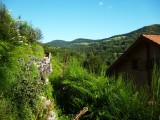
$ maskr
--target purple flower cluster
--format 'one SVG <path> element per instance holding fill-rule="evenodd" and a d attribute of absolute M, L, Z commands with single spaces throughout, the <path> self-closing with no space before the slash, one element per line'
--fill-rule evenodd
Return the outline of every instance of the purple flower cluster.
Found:
<path fill-rule="evenodd" d="M 40 73 L 42 80 L 46 80 L 43 82 L 48 83 L 48 76 L 52 71 L 52 66 L 50 62 L 50 59 L 46 57 L 42 59 L 41 58 L 40 62 L 37 63 L 37 67 Z"/>
<path fill-rule="evenodd" d="M 28 61 L 24 64 L 28 67 L 32 65 L 32 63 L 34 63 L 34 64 L 38 69 L 41 79 L 46 80 L 48 76 L 52 71 L 52 66 L 50 62 L 50 58 L 45 57 L 42 59 L 39 60 L 41 61 L 38 61 L 36 56 L 32 57 L 31 55 L 28 56 L 29 60 L 29 61 Z M 21 63 L 24 62 L 24 58 L 20 58 L 17 60 Z M 31 61 L 32 59 L 34 61 L 32 62 Z"/>
<path fill-rule="evenodd" d="M 50 63 L 46 63 L 48 64 L 44 65 L 42 69 L 43 69 L 43 73 L 50 74 L 52 71 L 52 67 Z"/>
<path fill-rule="evenodd" d="M 52 72 L 52 68 L 51 64 L 46 61 L 48 60 L 43 59 L 42 61 L 41 59 L 41 64 L 39 68 L 40 71 L 46 74 L 50 74 Z"/>

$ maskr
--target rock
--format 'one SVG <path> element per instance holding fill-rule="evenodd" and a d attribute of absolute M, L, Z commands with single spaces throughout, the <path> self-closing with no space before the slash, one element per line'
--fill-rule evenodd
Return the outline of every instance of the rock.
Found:
<path fill-rule="evenodd" d="M 46 100 L 45 100 L 43 104 L 43 108 L 46 109 L 51 106 L 52 106 L 52 104 L 50 100 L 50 99 Z"/>
<path fill-rule="evenodd" d="M 49 115 L 47 120 L 57 120 L 55 112 L 51 111 L 50 110 Z"/>

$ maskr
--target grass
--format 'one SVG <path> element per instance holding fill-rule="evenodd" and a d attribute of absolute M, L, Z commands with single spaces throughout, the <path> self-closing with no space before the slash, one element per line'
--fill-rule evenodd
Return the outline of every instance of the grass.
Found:
<path fill-rule="evenodd" d="M 28 57 L 29 55 L 33 57 L 35 56 L 39 59 L 44 57 L 44 51 L 42 47 L 36 43 L 34 43 L 30 45 L 13 45 L 10 43 L 0 41 L 0 91 L 0 118 L 3 120 L 15 120 L 22 119 L 27 120 L 36 119 L 35 116 L 36 112 L 33 111 L 36 110 L 36 109 L 38 101 L 36 99 L 40 96 L 35 96 L 40 93 L 36 93 L 42 88 L 37 88 L 38 85 L 35 80 L 37 73 L 35 67 L 30 68 L 30 74 L 27 78 L 26 75 L 27 75 L 25 69 L 22 74 L 21 67 L 18 61 L 19 58 L 24 58 L 24 62 L 25 62 L 29 61 Z M 44 89 L 40 90 L 46 93 L 44 94 L 50 94 L 51 92 L 46 85 L 46 92 Z M 33 105 L 32 104 L 32 103 L 37 103 Z"/>
<path fill-rule="evenodd" d="M 3 80 L 3 82 L 7 81 L 10 82 L 15 80 L 14 76 L 16 76 L 19 70 L 18 65 L 19 67 L 18 63 L 18 59 L 20 58 L 24 58 L 26 62 L 28 58 L 28 55 L 35 56 L 40 59 L 41 58 L 43 58 L 44 54 L 43 48 L 40 45 L 34 44 L 26 46 L 24 45 L 20 45 L 16 46 L 9 43 L 0 41 L 0 74 L 2 77 L 0 78 L 0 82 L 2 82 Z"/>
<path fill-rule="evenodd" d="M 63 61 L 60 57 L 52 56 L 53 73 L 49 76 L 51 83 L 43 88 L 44 90 L 43 94 L 49 98 L 55 101 L 55 107 L 59 116 L 59 120 L 68 120 L 75 117 L 77 113 L 85 107 L 88 107 L 89 111 L 80 118 L 83 120 L 107 120 L 105 119 L 114 120 L 121 119 L 126 120 L 130 119 L 139 120 L 147 119 L 156 120 L 160 118 L 160 75 L 159 70 L 155 68 L 153 71 L 152 92 L 147 92 L 149 91 L 146 87 L 139 90 L 136 89 L 132 82 L 125 83 L 121 75 L 117 80 L 114 76 L 112 77 L 108 77 L 104 76 L 105 71 L 98 75 L 92 74 L 86 71 L 76 59 L 70 58 L 70 61 L 66 63 L 65 68 Z M 19 117 L 20 107 L 22 112 L 21 115 L 25 119 L 36 119 L 32 111 L 33 109 L 28 103 L 22 104 L 18 107 L 12 104 L 13 100 L 6 95 L 13 92 L 19 94 L 13 96 L 19 96 L 23 99 L 27 101 L 30 97 L 26 97 L 22 94 L 26 85 L 22 82 L 21 84 L 16 82 L 19 69 L 18 58 L 24 58 L 26 63 L 28 60 L 28 55 L 35 56 L 39 59 L 43 57 L 44 53 L 43 49 L 40 45 L 36 44 L 28 45 L 20 45 L 14 46 L 5 42 L 0 41 L 0 76 L 1 74 L 0 83 L 0 118 L 3 120 L 12 120 L 23 119 Z M 11 85 L 15 85 L 14 90 L 10 91 Z M 33 68 L 32 74 L 36 74 L 36 72 Z M 15 98 L 17 103 L 21 99 Z M 33 83 L 30 87 L 34 87 Z M 26 91 L 30 91 L 30 89 L 26 89 Z"/>
<path fill-rule="evenodd" d="M 102 74 L 97 76 L 90 74 L 84 69 L 81 66 L 76 60 L 72 60 L 66 69 L 65 74 L 61 77 L 56 77 L 52 80 L 53 92 L 53 96 L 55 99 L 57 105 L 61 111 L 59 115 L 65 115 L 69 119 L 73 117 L 84 107 L 88 107 L 89 111 L 85 115 L 80 118 L 83 120 L 108 120 L 106 119 L 112 120 L 121 119 L 126 120 L 130 119 L 139 120 L 149 119 L 156 120 L 160 118 L 160 102 L 159 96 L 160 90 L 159 92 L 160 81 L 159 83 L 160 78 L 158 70 L 153 71 L 153 78 L 152 83 L 154 84 L 153 91 L 151 99 L 154 104 L 149 104 L 148 101 L 152 93 L 149 93 L 147 88 L 142 88 L 138 91 L 131 82 L 125 83 L 121 75 L 117 80 L 114 76 L 112 77 L 106 77 Z"/>
<path fill-rule="evenodd" d="M 0 12 L 1 16 L 0 23 L 0 76 L 0 119 L 3 120 L 43 120 L 44 116 L 48 117 L 48 111 L 45 113 L 42 108 L 43 108 L 44 104 L 41 99 L 42 95 L 45 95 L 47 98 L 52 97 L 52 88 L 50 84 L 45 86 L 41 80 L 41 76 L 48 74 L 46 68 L 44 71 L 44 67 L 48 67 L 47 65 L 42 67 L 43 71 L 39 72 L 37 68 L 32 64 L 33 60 L 32 61 L 33 57 L 38 59 L 38 62 L 42 58 L 44 58 L 44 48 L 37 41 L 41 39 L 42 37 L 41 31 L 37 27 L 36 29 L 31 25 L 26 22 L 22 22 L 19 16 L 18 20 L 14 20 L 5 6 L 1 1 L 0 4 Z M 20 61 L 22 62 L 17 62 Z"/>

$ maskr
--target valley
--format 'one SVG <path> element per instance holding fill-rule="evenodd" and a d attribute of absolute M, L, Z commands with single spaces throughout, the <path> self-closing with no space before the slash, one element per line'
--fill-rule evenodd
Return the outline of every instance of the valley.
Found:
<path fill-rule="evenodd" d="M 22 21 L 20 16 L 16 19 L 12 17 L 4 4 L 0 2 L 0 119 L 3 120 L 77 120 L 145 120 L 156 120 L 160 118 L 160 75 L 159 68 L 155 65 L 152 70 L 152 80 L 149 87 L 147 84 L 140 87 L 135 85 L 132 78 L 127 77 L 122 74 L 116 75 L 107 75 L 106 72 L 109 67 L 143 34 L 147 34 L 151 35 L 151 41 L 154 34 L 155 35 L 160 35 L 160 24 L 148 25 L 131 32 L 113 36 L 108 38 L 103 38 L 98 40 L 94 40 L 82 38 L 78 38 L 72 41 L 56 40 L 43 44 L 40 40 L 44 37 L 40 29 L 27 22 Z M 144 61 L 140 61 L 141 64 L 137 64 L 140 62 L 135 62 L 133 69 L 138 69 L 139 65 L 144 69 L 143 65 Z"/>

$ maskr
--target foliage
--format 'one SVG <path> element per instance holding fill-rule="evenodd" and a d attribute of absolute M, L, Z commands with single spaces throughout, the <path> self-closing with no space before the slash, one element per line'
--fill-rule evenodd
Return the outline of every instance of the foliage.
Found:
<path fill-rule="evenodd" d="M 151 117 L 152 115 L 154 119 L 158 119 L 156 117 L 158 113 L 159 115 L 160 111 L 160 72 L 159 65 L 158 67 L 155 63 L 152 75 L 152 82 L 151 95 L 152 95 L 150 99 L 149 98 L 149 103 L 151 106 Z M 160 119 L 160 116 L 159 117 Z"/>
<path fill-rule="evenodd" d="M 103 64 L 105 64 L 102 60 L 98 55 L 94 55 L 93 53 L 89 53 L 88 52 L 87 57 L 84 61 L 83 63 L 83 67 L 85 68 L 91 73 L 97 74 L 97 75 L 101 74 L 101 72 L 103 69 Z"/>
<path fill-rule="evenodd" d="M 13 24 L 13 20 L 12 17 L 11 17 L 9 12 L 6 8 L 4 4 L 0 3 L 0 39 L 2 40 L 6 40 L 12 36 L 10 33 L 11 28 L 10 30 L 11 26 L 13 26 L 12 22 Z"/>
<path fill-rule="evenodd" d="M 11 110 L 12 112 L 11 108 L 12 110 L 11 101 L 6 99 L 1 95 L 3 95 L 1 92 L 0 101 L 0 118 L 3 120 L 10 120 L 8 119 L 12 118 L 12 120 L 15 120 L 16 113 L 12 113 L 11 115 Z"/>
<path fill-rule="evenodd" d="M 17 81 L 11 84 L 9 94 L 10 92 L 9 97 L 12 101 L 12 104 L 15 108 L 16 106 L 19 112 L 18 113 L 19 120 L 20 119 L 30 119 L 34 116 L 32 115 L 34 112 L 35 114 L 38 109 L 37 103 L 38 104 L 40 100 L 40 95 L 42 94 L 43 90 L 43 84 L 40 80 L 40 78 L 36 71 L 36 70 L 32 64 L 31 61 L 24 63 L 24 59 L 22 58 L 20 58 L 19 61 L 19 73 L 17 77 Z M 36 72 L 31 72 L 31 71 L 35 71 Z"/>
<path fill-rule="evenodd" d="M 22 21 L 20 16 L 17 20 L 13 19 L 9 12 L 6 8 L 4 4 L 0 2 L 0 77 L 0 119 L 5 120 L 34 120 L 47 119 L 48 117 L 49 107 L 44 110 L 44 104 L 41 99 L 41 95 L 45 95 L 49 98 L 53 100 L 52 95 L 52 89 L 51 84 L 45 85 L 41 78 L 48 75 L 47 71 L 44 70 L 44 67 L 42 67 L 43 72 L 39 72 L 33 63 L 40 62 L 35 60 L 44 57 L 44 50 L 40 44 L 36 41 L 41 39 L 42 35 L 41 31 L 37 28 L 32 28 L 34 27 L 26 22 Z M 30 56 L 38 56 L 33 58 Z"/>
<path fill-rule="evenodd" d="M 28 55 L 38 56 L 36 57 L 41 58 L 44 54 L 43 48 L 40 46 L 36 44 L 26 45 L 13 45 L 9 43 L 4 41 L 0 41 L 0 76 L 1 74 L 0 81 L 0 86 L 1 84 L 0 90 L 4 90 L 3 91 L 7 90 L 10 84 L 14 81 L 16 81 L 16 76 L 19 72 L 18 63 L 17 61 L 19 57 L 20 58 L 23 57 L 25 61 L 28 59 Z"/>
<path fill-rule="evenodd" d="M 62 41 L 52 41 L 46 44 L 58 47 L 61 49 L 66 48 L 70 50 L 73 50 L 81 52 L 81 54 L 87 54 L 85 55 L 92 53 L 95 55 L 108 66 L 112 64 L 129 46 L 142 34 L 160 34 L 160 26 L 159 24 L 155 24 L 155 25 L 146 26 L 137 30 L 131 32 L 126 34 L 111 36 L 113 37 L 97 40 L 79 39 L 74 40 L 70 42 Z"/>
<path fill-rule="evenodd" d="M 58 77 L 53 80 L 52 81 L 52 85 L 54 90 L 53 92 L 53 96 L 55 99 L 57 104 L 62 111 L 63 115 L 67 115 L 70 119 L 71 118 L 77 114 L 83 107 L 88 107 L 90 111 L 86 113 L 81 119 L 88 120 L 97 119 L 95 120 L 114 119 L 133 119 L 137 120 L 148 119 L 155 119 L 155 120 L 159 118 L 159 110 L 160 105 L 158 101 L 156 101 L 160 99 L 159 98 L 155 101 L 154 101 L 154 97 L 151 97 L 155 104 L 151 104 L 147 101 L 150 97 L 150 93 L 147 88 L 145 88 L 138 90 L 134 87 L 133 83 L 129 82 L 130 83 L 125 83 L 123 79 L 123 76 L 119 76 L 118 80 L 114 76 L 112 77 L 105 77 L 101 74 L 100 76 L 90 74 L 85 70 L 80 65 L 76 60 L 72 60 L 74 61 L 71 61 L 65 73 L 62 77 Z M 160 90 L 155 87 L 155 92 L 154 90 L 152 94 L 156 93 Z M 154 77 L 153 79 L 153 83 L 154 81 L 156 77 Z"/>
<path fill-rule="evenodd" d="M 12 119 L 9 117 L 11 117 L 16 120 L 22 120 L 20 119 L 27 120 L 40 120 L 47 119 L 50 111 L 53 109 L 53 105 L 48 105 L 48 102 L 52 102 L 51 101 L 47 99 L 49 98 L 53 100 L 52 95 L 52 88 L 50 84 L 46 85 L 44 80 L 42 80 L 42 76 L 44 79 L 44 73 L 46 77 L 49 71 L 46 68 L 45 70 L 46 66 L 42 66 L 42 68 L 38 67 L 39 66 L 35 67 L 35 65 L 39 65 L 39 64 L 44 62 L 44 60 L 39 61 L 36 57 L 33 57 L 33 58 L 29 55 L 26 63 L 23 58 L 19 58 L 17 62 L 19 63 L 18 68 L 19 68 L 19 72 L 16 78 L 16 81 L 12 81 L 9 85 L 9 90 L 3 91 L 0 90 L 0 96 L 2 91 L 2 100 L 0 97 L 0 102 L 2 102 L 2 105 L 0 105 L 0 109 L 7 112 L 2 113 L 0 110 L 0 116 L 6 116 L 8 117 L 4 117 L 4 120 Z M 48 97 L 47 98 L 44 102 L 42 99 L 44 95 Z"/>
<path fill-rule="evenodd" d="M 131 82 L 125 83 L 122 75 L 117 79 L 114 77 L 108 77 L 104 76 L 106 67 L 106 64 L 109 65 L 120 56 L 127 47 L 142 34 L 160 34 L 159 25 L 148 26 L 130 33 L 121 35 L 114 36 L 110 38 L 94 41 L 86 39 L 80 39 L 70 42 L 58 41 L 61 47 L 51 47 L 35 41 L 42 39 L 42 32 L 37 28 L 33 28 L 33 26 L 27 22 L 21 21 L 21 16 L 14 20 L 6 8 L 4 4 L 0 3 L 0 77 L 0 118 L 3 120 L 17 120 L 22 119 L 26 120 L 35 119 L 41 120 L 46 119 L 49 111 L 54 106 L 48 106 L 48 108 L 44 110 L 40 95 L 44 95 L 51 99 L 55 99 L 57 112 L 60 120 L 67 120 L 71 118 L 75 118 L 76 114 L 85 107 L 89 108 L 89 111 L 80 119 L 88 120 L 97 119 L 95 120 L 120 119 L 133 119 L 138 120 L 147 119 L 151 119 L 155 120 L 160 118 L 159 114 L 160 112 L 160 77 L 159 70 L 155 69 L 153 72 L 152 89 L 144 88 L 137 90 Z M 46 53 L 51 52 L 53 56 L 52 62 L 54 71 L 49 77 L 52 83 L 45 86 L 41 80 L 42 77 L 46 76 L 46 74 L 39 74 L 34 65 L 31 65 L 31 58 L 28 59 L 28 55 L 37 56 L 38 58 L 42 58 L 45 50 Z M 21 58 L 19 63 L 17 62 L 17 58 Z M 63 48 L 65 42 L 67 45 Z"/>
<path fill-rule="evenodd" d="M 16 20 L 14 20 L 10 14 L 10 12 L 8 11 L 3 3 L 0 3 L 0 39 L 4 41 L 7 41 L 11 42 L 15 44 L 26 43 L 31 43 L 41 39 L 42 38 L 42 34 L 40 30 L 41 29 L 35 28 L 33 28 L 32 25 L 30 25 L 26 22 L 21 21 L 21 17 L 17 17 L 19 18 Z"/>

